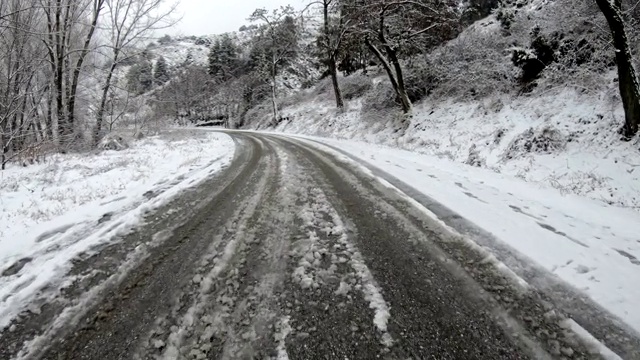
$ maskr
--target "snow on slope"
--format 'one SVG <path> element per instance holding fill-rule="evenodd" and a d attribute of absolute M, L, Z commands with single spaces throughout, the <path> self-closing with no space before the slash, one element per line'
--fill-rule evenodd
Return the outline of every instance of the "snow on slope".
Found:
<path fill-rule="evenodd" d="M 276 131 L 365 141 L 371 143 L 382 144 L 488 169 L 498 173 L 514 176 L 547 188 L 554 188 L 565 194 L 577 194 L 612 205 L 640 210 L 640 144 L 637 139 L 630 142 L 621 141 L 616 131 L 621 126 L 624 116 L 620 105 L 611 101 L 611 96 L 604 92 L 597 96 L 581 94 L 568 89 L 551 91 L 540 97 L 495 98 L 472 102 L 457 102 L 452 100 L 432 103 L 428 101 L 416 105 L 413 118 L 403 132 L 394 122 L 392 114 L 371 114 L 362 108 L 360 99 L 350 102 L 345 113 L 337 113 L 331 101 L 304 101 L 280 111 L 291 120 L 278 124 Z"/>
<path fill-rule="evenodd" d="M 213 132 L 185 133 L 178 131 L 144 139 L 135 143 L 133 147 L 119 152 L 109 151 L 91 155 L 56 155 L 42 164 L 25 168 L 11 167 L 0 173 L 0 328 L 4 326 L 44 285 L 65 275 L 75 256 L 93 247 L 111 241 L 114 236 L 125 233 L 141 221 L 145 213 L 166 203 L 184 189 L 195 185 L 228 164 L 233 156 L 234 143 L 228 136 Z"/>
<path fill-rule="evenodd" d="M 433 156 L 350 140 L 340 140 L 305 136 L 305 138 L 333 146 L 386 172 L 480 227 L 511 248 L 585 293 L 596 302 L 621 319 L 636 330 L 640 332 L 640 309 L 637 305 L 640 294 L 640 242 L 638 235 L 640 228 L 640 218 L 635 211 L 607 205 L 601 202 L 574 195 L 566 195 L 554 188 L 542 188 L 512 176 L 495 173 L 491 170 L 467 166 Z M 479 243 L 493 251 L 491 244 Z"/>

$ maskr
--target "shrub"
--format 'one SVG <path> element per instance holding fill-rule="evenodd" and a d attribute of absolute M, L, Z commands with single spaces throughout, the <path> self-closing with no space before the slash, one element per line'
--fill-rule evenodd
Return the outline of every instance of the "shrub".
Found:
<path fill-rule="evenodd" d="M 363 100 L 363 108 L 365 112 L 376 112 L 376 111 L 392 109 L 400 105 L 396 99 L 396 95 L 391 85 L 385 80 L 367 93 Z"/>
<path fill-rule="evenodd" d="M 438 86 L 439 80 L 435 73 L 433 68 L 427 64 L 423 63 L 420 63 L 408 68 L 405 72 L 405 79 L 406 89 L 410 100 L 414 103 L 423 99 L 427 96 Z"/>
<path fill-rule="evenodd" d="M 373 88 L 373 81 L 368 77 L 364 75 L 358 74 L 350 75 L 339 80 L 340 87 L 344 100 L 350 100 L 363 97 Z"/>
<path fill-rule="evenodd" d="M 511 159 L 516 158 L 528 153 L 548 154 L 560 151 L 566 147 L 567 139 L 560 131 L 550 127 L 543 127 L 543 128 L 535 130 L 531 128 L 516 137 L 509 145 L 503 156 L 506 159 Z"/>
<path fill-rule="evenodd" d="M 428 84 L 426 93 L 436 97 L 446 97 L 481 98 L 497 93 L 507 93 L 513 89 L 514 69 L 505 57 L 506 51 L 509 47 L 509 39 L 497 33 L 470 28 L 458 37 L 425 56 L 421 78 L 422 85 Z M 414 94 L 415 98 L 421 94 Z"/>

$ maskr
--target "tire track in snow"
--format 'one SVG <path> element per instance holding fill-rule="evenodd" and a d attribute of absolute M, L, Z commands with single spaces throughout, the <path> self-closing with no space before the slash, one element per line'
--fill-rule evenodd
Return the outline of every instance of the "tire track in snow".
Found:
<path fill-rule="evenodd" d="M 326 186 L 306 158 L 287 148 L 302 170 L 297 176 L 288 176 L 300 205 L 296 215 L 299 232 L 292 245 L 290 265 L 291 272 L 285 308 L 292 330 L 287 347 L 295 358 L 308 358 L 319 351 L 350 358 L 367 356 L 378 357 L 388 352 L 394 341 L 386 328 L 389 317 L 389 306 L 385 301 L 376 282 L 355 245 L 349 238 L 355 234 L 347 228 L 334 208 L 322 188 Z"/>

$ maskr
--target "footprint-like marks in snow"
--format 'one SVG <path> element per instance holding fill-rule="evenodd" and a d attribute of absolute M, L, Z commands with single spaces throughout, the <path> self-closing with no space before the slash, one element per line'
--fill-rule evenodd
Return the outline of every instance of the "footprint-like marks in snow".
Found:
<path fill-rule="evenodd" d="M 589 248 L 589 246 L 585 244 L 580 241 L 573 238 L 569 236 L 565 233 L 557 230 L 553 227 L 547 224 L 539 222 L 537 222 L 538 225 L 544 229 L 564 237 L 577 244 L 586 248 Z"/>
<path fill-rule="evenodd" d="M 479 198 L 473 194 L 469 192 L 465 191 L 462 193 L 466 195 L 469 197 L 477 200 L 483 203 L 487 204 L 489 203 Z"/>
<path fill-rule="evenodd" d="M 509 205 L 509 206 L 513 211 L 524 215 L 532 218 L 539 221 L 543 221 L 543 219 L 527 212 L 523 211 L 520 207 L 513 205 Z"/>
<path fill-rule="evenodd" d="M 638 258 L 631 254 L 623 250 L 613 248 L 615 249 L 612 250 L 614 250 L 626 258 L 629 259 L 630 262 L 635 265 L 640 265 L 640 261 Z"/>

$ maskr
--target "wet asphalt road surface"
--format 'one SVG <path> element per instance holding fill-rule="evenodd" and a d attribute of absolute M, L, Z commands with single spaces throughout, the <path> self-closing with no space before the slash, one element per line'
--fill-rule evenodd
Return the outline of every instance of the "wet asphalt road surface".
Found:
<path fill-rule="evenodd" d="M 62 289 L 59 297 L 22 316 L 0 334 L 0 358 L 67 359 L 510 359 L 600 359 L 594 349 L 581 343 L 568 328 L 562 313 L 535 291 L 520 286 L 500 272 L 486 254 L 443 227 L 400 194 L 348 160 L 299 141 L 273 135 L 230 133 L 237 145 L 233 164 L 153 214 L 148 214 L 144 225 L 113 243 L 76 260 L 72 273 L 76 281 Z"/>

